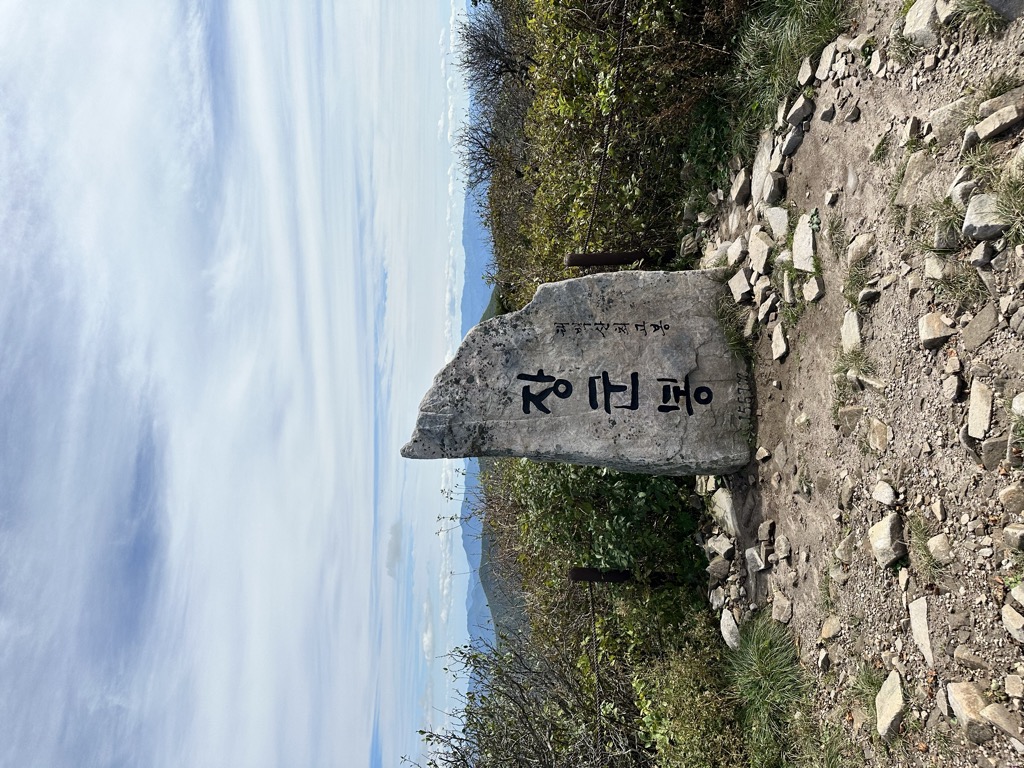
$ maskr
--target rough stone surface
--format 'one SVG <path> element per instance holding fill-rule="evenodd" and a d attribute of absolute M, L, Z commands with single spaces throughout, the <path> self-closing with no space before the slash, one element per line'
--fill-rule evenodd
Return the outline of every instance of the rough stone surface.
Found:
<path fill-rule="evenodd" d="M 773 601 L 772 610 L 772 618 L 776 621 L 787 625 L 792 619 L 793 615 L 793 604 L 791 600 L 781 593 L 776 593 Z"/>
<path fill-rule="evenodd" d="M 991 412 L 993 397 L 992 389 L 979 379 L 975 379 L 972 384 L 968 414 L 968 428 L 967 432 L 970 437 L 980 440 L 984 438 L 989 428 L 991 417 Z"/>
<path fill-rule="evenodd" d="M 879 690 L 875 700 L 877 732 L 883 740 L 888 741 L 897 734 L 904 715 L 905 702 L 903 696 L 900 675 L 896 670 L 892 670 Z"/>
<path fill-rule="evenodd" d="M 932 127 L 932 131 L 940 145 L 947 145 L 955 139 L 959 139 L 963 130 L 961 126 L 965 115 L 969 112 L 971 105 L 969 98 L 961 97 L 955 101 L 940 107 L 931 112 L 928 119 Z"/>
<path fill-rule="evenodd" d="M 816 79 L 823 81 L 828 78 L 836 56 L 836 45 L 834 42 L 826 45 L 822 52 L 814 75 Z"/>
<path fill-rule="evenodd" d="M 956 333 L 955 329 L 947 325 L 940 313 L 932 312 L 919 319 L 919 337 L 924 349 L 937 349 Z"/>
<path fill-rule="evenodd" d="M 856 235 L 847 247 L 847 264 L 851 266 L 864 260 L 871 254 L 876 242 L 876 236 L 874 232 L 869 232 Z"/>
<path fill-rule="evenodd" d="M 748 248 L 750 264 L 751 269 L 756 273 L 762 275 L 767 274 L 767 264 L 773 243 L 768 234 L 762 231 L 759 231 L 752 234 L 749 239 Z"/>
<path fill-rule="evenodd" d="M 978 114 L 979 118 L 983 119 L 1004 108 L 1013 105 L 1024 106 L 1024 85 L 1022 85 L 994 98 L 985 101 L 980 104 L 978 108 Z"/>
<path fill-rule="evenodd" d="M 1009 227 L 1009 223 L 1000 217 L 997 207 L 997 200 L 993 195 L 985 194 L 978 194 L 971 198 L 961 230 L 964 237 L 976 240 L 991 240 L 997 238 Z"/>
<path fill-rule="evenodd" d="M 675 475 L 726 474 L 742 467 L 749 459 L 750 387 L 746 367 L 731 353 L 714 309 L 725 289 L 720 271 L 635 272 L 601 274 L 540 286 L 532 302 L 522 310 L 485 321 L 470 331 L 454 358 L 437 376 L 422 402 L 414 434 L 401 453 L 408 458 L 487 456 L 524 456 L 536 459 L 605 466 L 625 471 Z"/>
<path fill-rule="evenodd" d="M 734 538 L 738 535 L 740 527 L 732 494 L 728 488 L 723 487 L 716 490 L 712 495 L 709 511 L 713 519 L 730 537 Z"/>
<path fill-rule="evenodd" d="M 1003 604 L 1001 611 L 1001 615 L 1003 626 L 1013 639 L 1020 643 L 1024 644 L 1024 617 L 1018 611 L 1008 604 Z"/>
<path fill-rule="evenodd" d="M 1024 109 L 1014 103 L 994 112 L 974 126 L 980 140 L 985 141 L 993 138 L 1015 127 L 1024 120 Z"/>
<path fill-rule="evenodd" d="M 934 661 L 928 619 L 927 597 L 923 596 L 910 603 L 909 608 L 912 636 L 918 648 L 929 666 L 934 666 Z"/>
<path fill-rule="evenodd" d="M 926 543 L 927 549 L 936 562 L 943 565 L 948 564 L 953 561 L 952 546 L 951 541 L 946 533 L 940 533 L 929 538 Z"/>
<path fill-rule="evenodd" d="M 1018 523 L 1013 523 L 1003 528 L 1003 544 L 1008 548 L 1020 551 L 1024 549 L 1024 524 Z M 1019 502 L 1024 509 L 1024 493 L 1019 486 L 1013 486 L 1018 495 Z M 1022 510 L 1017 509 L 1012 513 L 1017 514 Z M 1006 489 L 1000 495 L 1000 500 L 1003 501 L 1003 494 Z"/>
<path fill-rule="evenodd" d="M 755 204 L 761 200 L 766 179 L 770 171 L 769 166 L 773 148 L 774 137 L 771 132 L 766 131 L 761 134 L 752 169 L 751 182 L 752 200 Z"/>
<path fill-rule="evenodd" d="M 810 223 L 810 214 L 802 214 L 799 219 L 794 233 L 793 248 L 793 265 L 795 269 L 809 273 L 815 273 L 814 259 L 815 253 L 815 235 Z"/>
<path fill-rule="evenodd" d="M 893 436 L 892 430 L 890 426 L 875 417 L 871 417 L 868 428 L 867 438 L 869 447 L 875 452 L 879 454 L 885 453 Z"/>
<path fill-rule="evenodd" d="M 825 294 L 824 282 L 821 276 L 814 275 L 805 282 L 803 288 L 803 295 L 805 302 L 812 303 L 819 301 Z"/>
<path fill-rule="evenodd" d="M 869 529 L 869 536 L 872 552 L 878 565 L 885 568 L 893 564 L 906 555 L 906 548 L 902 540 L 903 529 L 902 520 L 898 513 L 890 513 Z"/>
<path fill-rule="evenodd" d="M 773 171 L 767 175 L 764 182 L 762 194 L 762 199 L 769 204 L 773 204 L 779 201 L 785 196 L 786 188 L 786 178 L 784 174 L 780 172 Z"/>
<path fill-rule="evenodd" d="M 879 481 L 875 486 L 872 492 L 872 499 L 886 507 L 892 507 L 896 501 L 896 495 L 895 491 L 890 484 L 884 481 Z"/>
<path fill-rule="evenodd" d="M 744 205 L 750 200 L 751 186 L 751 173 L 749 169 L 743 167 L 737 175 L 733 182 L 730 192 L 730 198 L 736 205 Z"/>
<path fill-rule="evenodd" d="M 992 730 L 987 721 L 981 713 L 987 705 L 982 688 L 974 682 L 949 683 L 947 687 L 947 696 L 949 704 L 960 726 L 969 740 L 976 744 L 980 744 L 991 740 L 993 736 Z"/>
<path fill-rule="evenodd" d="M 772 333 L 771 348 L 773 360 L 782 360 L 788 352 L 788 343 L 781 323 L 778 323 Z"/>
<path fill-rule="evenodd" d="M 991 337 L 999 322 L 999 312 L 996 303 L 990 302 L 971 320 L 964 330 L 961 337 L 965 348 L 968 352 L 974 352 Z"/>
<path fill-rule="evenodd" d="M 845 312 L 841 332 L 841 343 L 844 353 L 850 353 L 855 351 L 860 348 L 862 344 L 859 315 L 856 310 L 850 309 Z"/>
<path fill-rule="evenodd" d="M 751 282 L 752 270 L 748 267 L 743 267 L 736 272 L 729 280 L 727 284 L 733 298 L 736 303 L 743 303 L 750 300 L 753 295 Z"/>
<path fill-rule="evenodd" d="M 789 214 L 786 208 L 780 207 L 770 207 L 764 211 L 764 219 L 772 233 L 772 236 L 776 242 L 784 242 L 788 234 L 789 220 Z"/>
<path fill-rule="evenodd" d="M 935 170 L 936 161 L 928 150 L 919 150 L 911 155 L 908 161 L 906 171 L 900 188 L 895 198 L 895 204 L 902 206 L 910 206 L 917 198 L 924 180 Z"/>
<path fill-rule="evenodd" d="M 1007 736 L 1014 738 L 1020 738 L 1020 721 L 1018 716 L 1010 712 L 1002 703 L 995 703 L 987 706 L 981 710 L 981 715 L 983 719 Z"/>
<path fill-rule="evenodd" d="M 917 0 L 907 12 L 903 31 L 903 35 L 919 46 L 929 47 L 935 45 L 938 41 L 935 29 L 938 19 L 936 5 L 936 0 Z"/>
<path fill-rule="evenodd" d="M 724 640 L 731 649 L 736 650 L 739 648 L 740 640 L 739 628 L 730 610 L 724 609 L 720 621 L 720 629 Z"/>
<path fill-rule="evenodd" d="M 797 126 L 812 115 L 814 110 L 814 102 L 801 94 L 794 103 L 792 107 L 786 115 L 786 122 L 793 126 Z"/>

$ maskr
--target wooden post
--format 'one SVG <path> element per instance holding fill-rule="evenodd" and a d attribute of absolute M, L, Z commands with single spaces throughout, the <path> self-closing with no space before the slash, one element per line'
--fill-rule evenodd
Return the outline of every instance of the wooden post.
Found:
<path fill-rule="evenodd" d="M 573 567 L 569 569 L 568 575 L 570 582 L 603 583 L 627 583 L 635 580 L 631 571 L 619 569 L 602 569 L 586 567 Z M 678 586 L 682 583 L 678 575 L 661 572 L 651 572 L 649 579 L 645 583 L 653 588 L 657 588 L 665 586 Z"/>
<path fill-rule="evenodd" d="M 629 265 L 647 257 L 646 251 L 630 251 L 628 252 L 573 253 L 567 255 L 564 259 L 565 266 L 586 267 L 597 267 Z"/>

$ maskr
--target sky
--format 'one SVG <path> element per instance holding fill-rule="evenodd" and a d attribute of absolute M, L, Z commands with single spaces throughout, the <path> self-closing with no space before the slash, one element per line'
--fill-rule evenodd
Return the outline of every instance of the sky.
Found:
<path fill-rule="evenodd" d="M 457 523 L 463 462 L 414 462 L 398 457 L 428 384 L 462 339 L 462 294 L 483 291 L 463 249 L 464 196 L 450 145 L 468 107 L 451 52 L 453 19 L 463 10 L 460 0 L 340 0 L 333 2 L 134 0 L 0 0 L 0 676 L 0 766 L 393 766 L 421 749 L 416 729 L 440 726 L 454 689 L 443 668 L 445 650 L 466 641 L 468 568 Z"/>

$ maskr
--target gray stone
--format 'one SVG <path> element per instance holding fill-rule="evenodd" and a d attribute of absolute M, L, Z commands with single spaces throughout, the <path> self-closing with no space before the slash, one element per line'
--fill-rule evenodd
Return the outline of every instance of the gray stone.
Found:
<path fill-rule="evenodd" d="M 961 143 L 960 154 L 961 157 L 965 156 L 968 152 L 979 144 L 981 140 L 975 126 L 969 126 L 964 132 L 963 138 Z"/>
<path fill-rule="evenodd" d="M 757 541 L 771 541 L 774 537 L 775 524 L 774 520 L 766 520 L 761 522 L 758 527 L 757 536 Z"/>
<path fill-rule="evenodd" d="M 740 527 L 732 494 L 728 488 L 723 487 L 716 490 L 712 495 L 709 507 L 709 512 L 717 524 L 725 531 L 727 535 L 735 539 L 738 535 Z"/>
<path fill-rule="evenodd" d="M 936 6 L 936 0 L 916 0 L 907 12 L 902 35 L 917 45 L 927 47 L 935 46 L 939 40 L 934 29 L 938 21 Z"/>
<path fill-rule="evenodd" d="M 724 640 L 728 646 L 733 650 L 738 650 L 740 643 L 740 635 L 739 628 L 730 610 L 724 609 L 720 621 L 720 630 Z"/>
<path fill-rule="evenodd" d="M 978 242 L 972 250 L 969 259 L 969 263 L 976 268 L 987 266 L 991 261 L 994 251 L 994 247 L 992 243 L 987 241 Z"/>
<path fill-rule="evenodd" d="M 921 652 L 928 666 L 934 666 L 934 661 L 930 638 L 927 610 L 927 597 L 922 596 L 910 603 L 909 608 L 912 635 L 915 643 Z"/>
<path fill-rule="evenodd" d="M 957 332 L 948 326 L 940 313 L 932 312 L 919 319 L 919 337 L 924 349 L 938 349 L 951 337 Z"/>
<path fill-rule="evenodd" d="M 984 141 L 995 137 L 1015 127 L 1024 121 L 1024 110 L 1018 105 L 1012 104 L 998 110 L 982 120 L 974 126 L 980 140 Z"/>
<path fill-rule="evenodd" d="M 813 82 L 815 74 L 814 68 L 809 57 L 805 57 L 802 61 L 798 72 L 797 81 L 798 85 L 802 87 L 810 85 Z"/>
<path fill-rule="evenodd" d="M 787 209 L 783 207 L 769 207 L 764 212 L 764 218 L 767 223 L 773 237 L 776 242 L 784 242 L 788 234 L 789 216 Z"/>
<path fill-rule="evenodd" d="M 787 560 L 791 555 L 791 544 L 788 538 L 784 535 L 778 535 L 775 540 L 775 551 L 780 560 Z"/>
<path fill-rule="evenodd" d="M 773 244 L 772 239 L 763 231 L 758 231 L 750 235 L 748 249 L 751 269 L 756 273 L 763 275 L 767 273 L 767 266 L 768 260 Z"/>
<path fill-rule="evenodd" d="M 953 559 L 952 546 L 947 534 L 945 533 L 940 533 L 927 539 L 926 546 L 933 559 L 939 564 L 944 565 L 951 563 Z"/>
<path fill-rule="evenodd" d="M 766 178 L 763 186 L 762 199 L 770 205 L 775 203 L 785 197 L 786 183 L 786 178 L 781 172 L 771 172 Z"/>
<path fill-rule="evenodd" d="M 709 577 L 710 584 L 715 585 L 723 583 L 727 578 L 730 571 L 731 565 L 729 560 L 720 555 L 716 555 L 705 569 Z"/>
<path fill-rule="evenodd" d="M 835 638 L 841 633 L 841 619 L 836 615 L 831 613 L 824 621 L 820 633 L 821 640 L 830 640 Z"/>
<path fill-rule="evenodd" d="M 919 150 L 910 156 L 900 188 L 894 200 L 896 205 L 908 206 L 917 201 L 925 180 L 936 168 L 936 160 L 928 150 Z"/>
<path fill-rule="evenodd" d="M 850 123 L 854 123 L 859 121 L 861 117 L 861 110 L 858 103 L 855 103 L 847 112 L 844 117 L 844 121 Z"/>
<path fill-rule="evenodd" d="M 1024 16 L 1024 0 L 985 0 L 989 5 L 1006 20 L 1010 21 L 1014 21 Z"/>
<path fill-rule="evenodd" d="M 902 540 L 903 530 L 902 520 L 897 513 L 890 513 L 869 529 L 869 538 L 873 554 L 879 566 L 886 568 L 900 560 L 907 552 L 905 545 Z"/>
<path fill-rule="evenodd" d="M 1008 438 L 1005 434 L 1001 436 L 988 438 L 982 442 L 981 449 L 981 457 L 984 468 L 989 471 L 993 471 L 997 470 L 1001 462 L 1005 459 L 1008 445 Z"/>
<path fill-rule="evenodd" d="M 985 384 L 976 378 L 972 383 L 968 414 L 968 428 L 967 433 L 970 437 L 980 440 L 984 438 L 988 430 L 990 423 L 993 398 L 993 391 Z"/>
<path fill-rule="evenodd" d="M 918 117 L 914 116 L 909 116 L 903 125 L 899 146 L 904 147 L 913 140 L 920 136 L 920 121 Z"/>
<path fill-rule="evenodd" d="M 962 666 L 968 669 L 983 671 L 988 671 L 989 667 L 987 663 L 968 646 L 964 644 L 958 644 L 954 650 L 953 656 L 955 661 Z"/>
<path fill-rule="evenodd" d="M 874 417 L 872 417 L 868 426 L 867 437 L 869 447 L 875 452 L 879 454 L 885 453 L 893 436 L 892 428 L 889 425 Z"/>
<path fill-rule="evenodd" d="M 844 437 L 850 437 L 865 413 L 865 408 L 858 406 L 844 406 L 839 409 L 838 414 L 838 420 L 841 433 Z"/>
<path fill-rule="evenodd" d="M 819 59 L 818 65 L 814 75 L 817 80 L 824 81 L 828 78 L 836 56 L 836 43 L 829 43 L 823 50 Z"/>
<path fill-rule="evenodd" d="M 727 250 L 726 254 L 728 266 L 733 267 L 742 261 L 747 252 L 747 242 L 744 236 L 740 234 L 730 245 Z"/>
<path fill-rule="evenodd" d="M 851 565 L 853 561 L 854 547 L 854 539 L 853 534 L 849 534 L 842 540 L 836 548 L 834 553 L 837 560 L 846 565 Z"/>
<path fill-rule="evenodd" d="M 993 733 L 987 721 L 982 715 L 982 711 L 987 705 L 982 687 L 972 682 L 949 683 L 947 687 L 947 698 L 954 715 L 969 741 L 978 744 L 984 743 L 992 739 Z"/>
<path fill-rule="evenodd" d="M 825 295 L 824 282 L 822 276 L 814 275 L 805 282 L 803 288 L 803 295 L 806 302 L 811 303 L 819 301 Z"/>
<path fill-rule="evenodd" d="M 1018 523 L 1013 523 L 1003 528 L 1003 545 L 1008 548 L 1020 551 L 1024 549 L 1024 524 Z M 1024 495 L 1019 486 L 1015 486 L 1022 507 L 1012 513 L 1017 514 L 1024 508 Z M 1002 501 L 1003 496 L 1001 492 L 1000 499 Z"/>
<path fill-rule="evenodd" d="M 943 394 L 946 399 L 952 401 L 958 400 L 963 391 L 963 381 L 959 374 L 953 374 L 942 380 L 942 386 Z"/>
<path fill-rule="evenodd" d="M 744 167 L 737 175 L 730 190 L 730 198 L 735 205 L 745 205 L 750 201 L 751 187 L 751 174 L 750 170 Z"/>
<path fill-rule="evenodd" d="M 876 240 L 876 236 L 874 232 L 869 232 L 856 235 L 848 246 L 846 254 L 848 267 L 863 261 L 869 257 L 874 247 Z"/>
<path fill-rule="evenodd" d="M 772 335 L 771 347 L 773 360 L 782 360 L 788 352 L 788 343 L 781 322 L 775 326 Z"/>
<path fill-rule="evenodd" d="M 1009 604 L 1003 604 L 1001 611 L 1001 615 L 1003 626 L 1013 639 L 1019 643 L 1024 643 L 1024 617 Z"/>
<path fill-rule="evenodd" d="M 798 125 L 791 128 L 784 138 L 780 146 L 780 150 L 783 157 L 789 157 L 795 154 L 802 142 L 804 137 L 804 130 Z"/>
<path fill-rule="evenodd" d="M 729 474 L 749 461 L 750 388 L 746 366 L 732 354 L 714 308 L 725 292 L 721 271 L 659 272 L 630 271 L 595 275 L 540 286 L 532 302 L 522 310 L 485 321 L 470 331 L 454 358 L 437 376 L 422 402 L 414 434 L 401 453 L 408 458 L 449 458 L 473 456 L 526 456 L 534 459 L 605 466 L 623 471 L 676 475 Z M 679 388 L 688 387 L 685 403 L 670 385 L 667 399 L 664 378 L 675 379 Z M 680 409 L 666 412 L 658 410 L 663 404 Z"/>
<path fill-rule="evenodd" d="M 759 306 L 757 314 L 757 321 L 762 324 L 766 323 L 773 313 L 777 310 L 779 302 L 779 298 L 777 294 L 771 292 L 767 297 Z"/>
<path fill-rule="evenodd" d="M 794 234 L 793 249 L 793 265 L 795 269 L 809 273 L 815 273 L 814 257 L 815 253 L 815 234 L 811 226 L 811 214 L 802 214 L 798 220 Z"/>
<path fill-rule="evenodd" d="M 930 280 L 939 281 L 943 279 L 946 275 L 947 269 L 946 261 L 942 257 L 932 254 L 925 257 L 925 266 L 924 270 L 925 278 Z"/>
<path fill-rule="evenodd" d="M 772 618 L 776 621 L 787 625 L 791 621 L 793 614 L 793 602 L 780 592 L 776 592 L 774 596 L 772 610 Z"/>
<path fill-rule="evenodd" d="M 977 181 L 972 180 L 967 180 L 954 185 L 950 191 L 950 197 L 953 203 L 961 210 L 966 210 L 972 195 L 978 187 Z"/>
<path fill-rule="evenodd" d="M 876 76 L 882 75 L 885 71 L 887 60 L 885 53 L 883 49 L 877 49 L 872 53 L 869 66 L 872 73 Z"/>
<path fill-rule="evenodd" d="M 772 132 L 766 131 L 761 134 L 753 165 L 751 180 L 752 202 L 756 204 L 761 200 L 766 179 L 769 172 L 769 166 L 774 144 L 774 138 Z"/>
<path fill-rule="evenodd" d="M 885 481 L 878 481 L 875 486 L 872 492 L 872 499 L 887 507 L 892 507 L 896 501 L 896 495 L 895 491 L 889 483 Z"/>
<path fill-rule="evenodd" d="M 785 117 L 786 122 L 793 126 L 798 126 L 812 115 L 814 110 L 814 102 L 803 95 L 800 95 Z"/>
<path fill-rule="evenodd" d="M 744 555 L 748 573 L 751 576 L 766 569 L 767 565 L 762 555 L 759 547 L 751 547 L 745 550 Z"/>
<path fill-rule="evenodd" d="M 987 706 L 981 710 L 981 715 L 983 719 L 1007 736 L 1015 739 L 1020 737 L 1020 725 L 1019 716 L 1012 713 L 1001 703 L 994 703 Z"/>
<path fill-rule="evenodd" d="M 730 561 L 735 556 L 735 546 L 733 541 L 730 537 L 719 534 L 709 538 L 707 542 L 708 549 Z"/>
<path fill-rule="evenodd" d="M 826 122 L 831 122 L 835 118 L 836 112 L 836 105 L 832 104 L 820 112 L 820 120 Z"/>
<path fill-rule="evenodd" d="M 969 352 L 974 352 L 991 337 L 999 322 L 998 305 L 994 302 L 990 302 L 967 324 L 962 333 L 962 338 L 965 349 Z"/>
<path fill-rule="evenodd" d="M 881 687 L 875 699 L 876 719 L 877 732 L 882 739 L 887 742 L 897 735 L 904 715 L 905 700 L 903 696 L 900 675 L 896 670 L 892 670 Z"/>
<path fill-rule="evenodd" d="M 945 146 L 961 136 L 962 126 L 965 115 L 969 113 L 971 106 L 969 97 L 962 97 L 953 102 L 938 108 L 930 113 L 928 120 L 932 127 L 932 131 L 941 146 Z"/>
<path fill-rule="evenodd" d="M 961 232 L 963 236 L 975 240 L 992 240 L 998 238 L 1009 227 L 1009 223 L 1000 216 L 996 197 L 988 194 L 978 194 L 971 198 L 967 210 Z"/>
<path fill-rule="evenodd" d="M 978 115 L 980 119 L 984 119 L 1004 108 L 1010 106 L 1024 106 L 1024 85 L 1022 85 L 994 98 L 985 101 L 980 104 L 978 108 Z"/>
<path fill-rule="evenodd" d="M 844 353 L 850 353 L 855 351 L 861 347 L 862 343 L 861 337 L 859 316 L 856 310 L 849 309 L 845 312 L 841 332 L 841 344 Z"/>
<path fill-rule="evenodd" d="M 1024 697 L 1024 679 L 1019 675 L 1014 674 L 1007 675 L 1004 681 L 1004 690 L 1009 697 L 1019 699 Z"/>

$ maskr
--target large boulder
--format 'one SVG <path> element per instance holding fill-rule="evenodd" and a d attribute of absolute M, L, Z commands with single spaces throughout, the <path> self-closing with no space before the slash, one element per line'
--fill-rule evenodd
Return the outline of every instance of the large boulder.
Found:
<path fill-rule="evenodd" d="M 408 458 L 487 456 L 523 456 L 535 459 L 604 466 L 624 471 L 674 475 L 731 473 L 745 465 L 750 457 L 751 396 L 747 367 L 731 350 L 715 309 L 727 294 L 720 271 L 626 272 L 602 274 L 540 286 L 532 302 L 520 311 L 488 320 L 471 330 L 452 361 L 437 376 L 421 404 L 414 434 L 401 453 Z"/>

